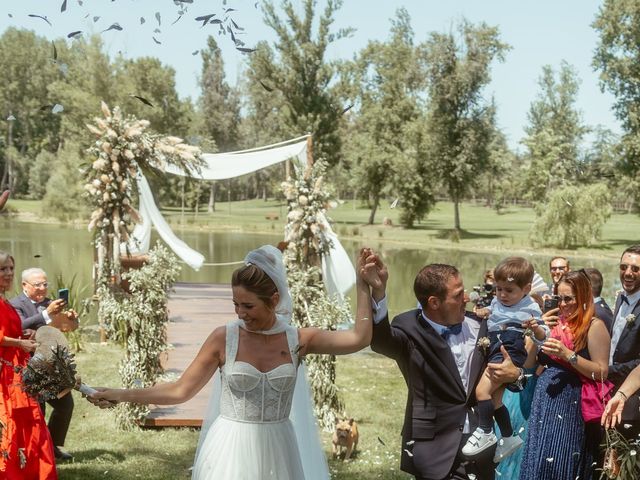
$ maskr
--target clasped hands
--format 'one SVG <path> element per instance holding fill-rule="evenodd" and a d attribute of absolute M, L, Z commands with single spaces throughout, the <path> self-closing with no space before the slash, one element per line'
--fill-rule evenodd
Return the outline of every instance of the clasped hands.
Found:
<path fill-rule="evenodd" d="M 372 295 L 375 300 L 379 300 L 384 297 L 389 274 L 386 266 L 381 260 L 379 255 L 370 248 L 364 247 L 360 252 L 357 264 L 357 272 L 358 280 L 367 284 L 372 290 Z"/>
<path fill-rule="evenodd" d="M 92 404 L 102 409 L 107 409 L 115 407 L 119 403 L 117 400 L 108 398 L 111 392 L 110 389 L 105 388 L 101 387 L 93 387 L 97 392 L 87 396 L 83 394 L 81 395 L 85 398 Z"/>

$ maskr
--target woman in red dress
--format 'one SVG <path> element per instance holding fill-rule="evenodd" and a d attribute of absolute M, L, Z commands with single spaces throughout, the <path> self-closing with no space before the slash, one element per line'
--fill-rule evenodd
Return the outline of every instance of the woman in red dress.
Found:
<path fill-rule="evenodd" d="M 23 333 L 19 316 L 13 308 L 6 300 L 5 293 L 12 285 L 14 274 L 14 259 L 7 253 L 0 251 L 0 427 L 0 478 L 8 480 L 57 480 L 52 441 L 38 403 L 21 390 L 21 373 L 16 373 L 13 366 L 25 366 L 29 359 L 29 353 L 35 350 L 37 343 L 31 338 L 22 338 L 26 336 L 33 337 L 33 331 Z"/>

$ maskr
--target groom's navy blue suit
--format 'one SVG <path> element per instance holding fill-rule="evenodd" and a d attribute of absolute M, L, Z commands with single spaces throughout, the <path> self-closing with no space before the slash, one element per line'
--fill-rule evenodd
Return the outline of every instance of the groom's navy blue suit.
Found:
<path fill-rule="evenodd" d="M 478 426 L 476 416 L 471 409 L 476 403 L 475 388 L 487 364 L 484 349 L 476 348 L 472 356 L 467 390 L 465 391 L 454 357 L 448 344 L 436 330 L 423 319 L 420 310 L 413 310 L 398 315 L 390 325 L 387 315 L 380 323 L 374 325 L 371 347 L 374 351 L 394 359 L 397 363 L 407 384 L 408 392 L 402 435 L 401 469 L 422 479 L 467 478 L 463 473 L 455 474 L 463 460 L 460 451 L 468 436 L 463 434 L 465 419 L 468 413 L 470 422 L 470 433 Z M 491 460 L 495 449 L 491 449 L 484 461 L 477 460 L 477 479 L 494 479 L 494 467 Z M 481 322 L 477 339 L 486 335 L 486 322 Z M 467 316 L 464 322 L 478 322 Z"/>

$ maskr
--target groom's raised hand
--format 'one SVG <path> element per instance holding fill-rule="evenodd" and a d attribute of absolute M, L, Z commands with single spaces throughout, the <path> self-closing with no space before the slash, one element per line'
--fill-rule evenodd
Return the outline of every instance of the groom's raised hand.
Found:
<path fill-rule="evenodd" d="M 372 289 L 372 297 L 377 301 L 381 300 L 385 296 L 386 286 L 388 279 L 388 270 L 380 258 L 379 255 L 369 248 L 362 248 L 359 262 L 359 266 L 361 263 L 360 274 L 362 278 Z"/>

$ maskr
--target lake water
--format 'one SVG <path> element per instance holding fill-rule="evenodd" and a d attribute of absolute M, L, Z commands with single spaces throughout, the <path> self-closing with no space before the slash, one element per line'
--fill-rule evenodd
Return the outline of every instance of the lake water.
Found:
<path fill-rule="evenodd" d="M 93 255 L 91 235 L 85 228 L 56 225 L 23 223 L 0 218 L 0 250 L 6 250 L 14 255 L 18 272 L 28 267 L 39 267 L 48 272 L 50 282 L 60 273 L 68 282 L 75 274 L 79 285 L 90 285 Z M 367 242 L 364 238 L 361 242 L 345 241 L 344 246 L 354 259 L 358 249 L 366 244 L 378 250 L 389 267 L 390 277 L 388 293 L 390 311 L 393 315 L 416 305 L 412 289 L 414 277 L 421 266 L 436 262 L 456 265 L 462 273 L 467 290 L 481 282 L 484 271 L 495 266 L 506 254 L 473 253 L 452 249 L 438 249 L 412 248 L 384 245 L 377 239 Z M 176 229 L 176 234 L 192 247 L 204 255 L 207 263 L 218 263 L 240 261 L 248 251 L 266 243 L 277 244 L 283 237 L 279 235 L 266 235 L 250 233 L 180 231 Z M 611 306 L 615 292 L 619 287 L 617 259 L 595 259 L 571 257 L 572 268 L 595 267 L 602 271 L 605 281 L 604 296 Z M 211 283 L 229 283 L 232 271 L 238 266 L 204 266 L 198 273 L 184 264 L 179 281 Z M 529 255 L 530 259 L 547 281 L 548 256 Z M 14 287 L 17 293 L 21 285 L 17 274 Z"/>

